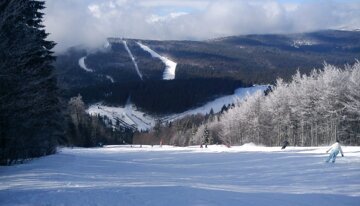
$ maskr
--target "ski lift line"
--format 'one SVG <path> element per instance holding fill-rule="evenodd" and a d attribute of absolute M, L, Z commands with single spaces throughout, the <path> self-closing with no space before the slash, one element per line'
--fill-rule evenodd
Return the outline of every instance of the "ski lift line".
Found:
<path fill-rule="evenodd" d="M 123 44 L 131 59 L 134 65 L 136 71 L 141 80 L 143 80 L 143 79 L 142 75 L 140 71 L 133 55 L 127 44 L 128 43 L 124 40 L 122 40 Z"/>
<path fill-rule="evenodd" d="M 135 130 L 137 130 L 137 128 L 133 125 L 131 125 L 127 123 L 123 120 L 117 117 L 113 118 L 117 121 L 119 121 L 120 124 L 128 128 Z"/>

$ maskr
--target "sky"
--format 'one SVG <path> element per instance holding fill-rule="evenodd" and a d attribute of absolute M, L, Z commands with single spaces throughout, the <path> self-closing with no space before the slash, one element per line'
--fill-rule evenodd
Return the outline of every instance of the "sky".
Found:
<path fill-rule="evenodd" d="M 292 33 L 313 31 L 323 29 L 360 28 L 360 0 L 235 0 L 45 0 L 46 4 L 44 23 L 46 31 L 50 33 L 49 38 L 57 43 L 55 52 L 62 52 L 71 46 L 82 45 L 90 48 L 102 46 L 108 37 L 116 37 L 161 40 L 203 40 L 227 36 L 246 34 Z"/>

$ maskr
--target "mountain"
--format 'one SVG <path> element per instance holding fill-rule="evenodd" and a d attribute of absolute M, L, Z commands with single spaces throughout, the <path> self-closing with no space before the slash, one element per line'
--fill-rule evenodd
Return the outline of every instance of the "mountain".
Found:
<path fill-rule="evenodd" d="M 220 96 L 231 95 L 236 88 L 250 86 L 254 84 L 272 84 L 278 77 L 289 79 L 298 69 L 303 73 L 308 73 L 314 68 L 320 68 L 324 62 L 339 66 L 354 63 L 360 56 L 360 31 L 325 30 L 316 32 L 296 34 L 245 35 L 220 38 L 203 41 L 163 41 L 113 38 L 109 38 L 105 47 L 90 51 L 76 47 L 71 48 L 63 54 L 58 55 L 58 59 L 55 66 L 59 77 L 59 85 L 63 90 L 66 97 L 76 96 L 79 92 L 88 104 L 99 102 L 112 106 L 125 106 L 128 98 L 141 110 L 155 114 L 162 114 L 179 113 L 203 104 Z"/>

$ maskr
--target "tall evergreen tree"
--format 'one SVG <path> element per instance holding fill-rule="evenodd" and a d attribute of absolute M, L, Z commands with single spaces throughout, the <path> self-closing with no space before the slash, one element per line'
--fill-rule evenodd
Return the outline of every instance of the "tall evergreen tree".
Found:
<path fill-rule="evenodd" d="M 0 75 L 1 80 L 0 99 L 0 132 L 1 136 L 0 143 L 0 164 L 10 164 L 15 160 L 30 158 L 54 153 L 57 143 L 57 139 L 62 135 L 60 122 L 62 123 L 56 81 L 52 64 L 55 59 L 51 50 L 56 43 L 46 40 L 48 35 L 45 31 L 42 22 L 43 15 L 40 11 L 45 8 L 43 1 L 31 0 L 1 0 L 0 5 Z"/>

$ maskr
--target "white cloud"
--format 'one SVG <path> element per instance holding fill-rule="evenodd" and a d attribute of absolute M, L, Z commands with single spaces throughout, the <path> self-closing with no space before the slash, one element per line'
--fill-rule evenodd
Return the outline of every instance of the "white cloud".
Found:
<path fill-rule="evenodd" d="M 97 18 L 101 18 L 101 15 L 100 6 L 96 4 L 91 4 L 93 5 L 89 5 L 88 8 L 90 12 L 93 16 Z M 114 8 L 113 6 L 112 8 Z"/>
<path fill-rule="evenodd" d="M 149 23 L 154 23 L 170 21 L 177 18 L 188 14 L 187 12 L 173 12 L 168 14 L 164 16 L 162 16 L 153 14 L 145 21 Z"/>
<path fill-rule="evenodd" d="M 93 47 L 103 44 L 106 38 L 110 36 L 130 38 L 155 39 L 206 39 L 231 35 L 255 33 L 286 33 L 311 31 L 321 29 L 336 28 L 348 26 L 360 28 L 360 2 L 354 1 L 338 1 L 334 0 L 324 1 L 293 1 L 289 2 L 282 0 L 258 0 L 248 1 L 240 0 L 236 1 L 226 0 L 75 0 L 46 0 L 46 6 L 44 23 L 48 32 L 51 33 L 50 38 L 58 43 L 56 50 L 61 51 L 70 46 L 82 44 Z"/>

